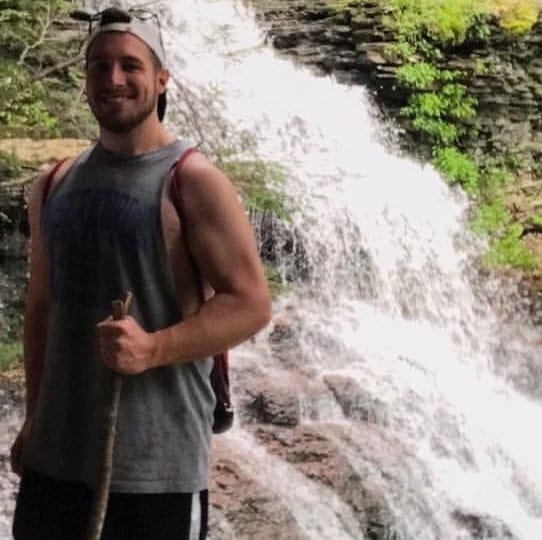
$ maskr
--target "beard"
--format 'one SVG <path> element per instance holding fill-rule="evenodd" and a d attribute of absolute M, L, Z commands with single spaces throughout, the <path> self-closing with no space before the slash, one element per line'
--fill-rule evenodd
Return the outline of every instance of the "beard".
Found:
<path fill-rule="evenodd" d="M 151 100 L 146 101 L 141 108 L 129 114 L 112 114 L 108 111 L 103 109 L 96 103 L 89 100 L 89 105 L 100 127 L 112 133 L 119 134 L 128 133 L 143 123 L 156 109 L 156 102 Z"/>

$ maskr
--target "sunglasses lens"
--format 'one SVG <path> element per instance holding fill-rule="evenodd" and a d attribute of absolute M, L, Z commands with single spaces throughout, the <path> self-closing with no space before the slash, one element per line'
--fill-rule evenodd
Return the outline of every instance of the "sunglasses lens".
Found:
<path fill-rule="evenodd" d="M 88 19 L 89 25 L 89 31 L 90 33 L 97 23 L 99 26 L 116 22 L 129 22 L 133 18 L 143 21 L 153 20 L 158 27 L 159 25 L 158 15 L 149 11 L 137 8 L 133 8 L 126 11 L 116 10 L 114 15 L 110 9 L 95 13 Z"/>
<path fill-rule="evenodd" d="M 148 11 L 140 9 L 135 9 L 127 11 L 129 14 L 140 20 L 147 20 L 151 19 L 155 17 L 155 14 L 152 13 Z"/>

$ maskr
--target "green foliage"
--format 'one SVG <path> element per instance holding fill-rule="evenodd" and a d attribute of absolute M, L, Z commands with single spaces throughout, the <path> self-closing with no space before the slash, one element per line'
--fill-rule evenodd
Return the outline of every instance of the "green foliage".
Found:
<path fill-rule="evenodd" d="M 441 120 L 440 118 L 425 114 L 417 116 L 412 120 L 412 126 L 420 132 L 425 134 L 432 141 L 447 145 L 454 143 L 458 140 L 458 132 L 457 127 L 450 123 Z M 412 107 L 406 109 L 407 114 L 408 113 L 412 112 Z M 414 100 L 414 106 L 417 106 L 416 100 Z"/>
<path fill-rule="evenodd" d="M 539 8 L 536 0 L 390 0 L 392 15 L 389 19 L 395 28 L 397 35 L 403 37 L 408 41 L 416 41 L 426 35 L 432 40 L 443 43 L 462 43 L 469 35 L 479 38 L 486 38 L 489 34 L 489 27 L 487 22 L 492 15 L 496 15 L 502 28 L 512 34 L 519 35 L 523 34 L 532 28 L 538 19 Z"/>
<path fill-rule="evenodd" d="M 284 172 L 280 165 L 259 160 L 231 160 L 223 163 L 222 167 L 224 171 L 232 180 L 238 188 L 246 204 L 251 211 L 262 212 L 268 211 L 283 219 L 287 218 L 287 213 L 285 209 L 285 199 L 282 190 L 284 179 Z"/>
<path fill-rule="evenodd" d="M 435 150 L 434 164 L 450 182 L 460 184 L 466 192 L 474 199 L 478 200 L 478 204 L 471 222 L 471 229 L 478 234 L 487 237 L 489 241 L 489 248 L 483 259 L 484 263 L 490 267 L 508 266 L 531 271 L 536 265 L 536 258 L 522 242 L 523 228 L 520 224 L 514 222 L 501 197 L 501 192 L 509 177 L 508 169 L 498 160 L 493 159 L 480 166 L 475 163 L 471 158 L 453 148 Z"/>
<path fill-rule="evenodd" d="M 480 164 L 480 183 L 479 187 L 481 200 L 491 200 L 499 196 L 503 187 L 508 183 L 511 177 L 511 164 L 506 162 L 506 159 L 502 158 L 489 158 L 482 164 Z"/>
<path fill-rule="evenodd" d="M 392 0 L 393 20 L 398 28 L 398 35 L 408 35 L 410 40 L 418 40 L 420 36 L 426 35 L 432 40 L 442 43 L 461 43 L 468 37 L 484 39 L 490 35 L 490 30 L 488 22 L 492 16 L 496 15 L 501 27 L 510 34 L 520 36 L 531 30 L 538 20 L 539 12 L 539 6 L 536 0 L 420 0 Z"/>
<path fill-rule="evenodd" d="M 23 164 L 17 157 L 10 153 L 0 151 L 0 203 L 2 200 L 2 195 L 5 188 L 3 184 L 19 178 L 23 171 Z M 9 227 L 13 225 L 13 222 L 9 215 L 2 211 L 0 211 L 0 238 L 4 230 L 11 228 Z M 2 316 L 0 313 L 0 331 L 1 327 Z M 0 281 L 1 279 L 1 273 L 0 275 Z"/>
<path fill-rule="evenodd" d="M 414 64 L 409 63 L 401 66 L 396 70 L 396 78 L 404 84 L 404 85 L 413 90 L 426 90 L 432 88 L 440 79 L 440 70 L 435 66 L 426 62 L 419 62 Z"/>
<path fill-rule="evenodd" d="M 490 240 L 490 247 L 484 258 L 485 263 L 490 267 L 496 268 L 506 266 L 528 270 L 532 270 L 536 268 L 537 263 L 534 255 L 521 241 L 523 230 L 522 226 L 518 223 L 508 225 L 502 235 Z"/>
<path fill-rule="evenodd" d="M 476 114 L 476 107 L 477 103 L 476 99 L 468 95 L 467 89 L 465 85 L 454 83 L 449 83 L 441 87 L 441 98 L 445 104 L 445 110 L 448 117 L 454 120 L 459 120 L 473 118 Z"/>
<path fill-rule="evenodd" d="M 14 366 L 18 362 L 20 362 L 22 355 L 22 344 L 18 341 L 16 342 L 0 342 L 0 371 L 4 371 Z"/>
<path fill-rule="evenodd" d="M 67 19 L 68 13 L 74 7 L 72 2 L 61 0 L 0 0 L 0 43 L 3 53 L 3 57 L 15 60 L 21 63 L 26 62 L 34 69 L 42 68 L 50 64 L 55 47 L 64 46 L 64 55 L 60 57 L 66 60 L 66 53 L 70 53 L 69 46 L 64 37 L 60 36 L 60 30 Z"/>
<path fill-rule="evenodd" d="M 522 35 L 529 31 L 537 22 L 539 14 L 539 9 L 536 0 L 494 0 L 491 4 L 495 3 L 500 17 L 500 26 L 506 31 L 513 35 Z"/>
<path fill-rule="evenodd" d="M 74 7 L 73 2 L 62 0 L 0 0 L 0 46 L 2 53 L 0 64 L 0 137 L 28 137 L 86 136 L 88 132 L 89 114 L 74 113 L 75 105 L 82 109 L 80 95 L 81 83 L 80 68 L 72 69 L 79 57 L 80 41 L 76 23 L 68 18 L 68 12 Z"/>
<path fill-rule="evenodd" d="M 411 119 L 413 127 L 427 136 L 430 142 L 436 145 L 448 146 L 459 141 L 460 137 L 465 134 L 467 128 L 456 121 L 473 117 L 475 113 L 475 100 L 467 95 L 465 87 L 455 83 L 449 83 L 443 85 L 439 90 L 426 92 L 413 92 L 409 99 L 408 105 L 403 109 L 402 113 Z M 421 84 L 425 81 L 421 77 L 416 80 L 416 84 Z M 425 79 L 426 83 L 431 79 Z M 433 83 L 437 80 L 432 78 Z"/>
<path fill-rule="evenodd" d="M 448 181 L 459 184 L 470 196 L 474 196 L 478 193 L 480 176 L 479 170 L 476 164 L 471 158 L 454 147 L 439 147 L 434 152 L 433 163 Z"/>
<path fill-rule="evenodd" d="M 483 258 L 486 265 L 494 268 L 506 266 L 530 270 L 536 268 L 536 259 L 521 240 L 524 230 L 520 224 L 513 221 L 501 198 L 497 197 L 488 202 L 483 204 L 478 207 L 474 218 L 471 222 L 471 227 L 476 233 L 489 236 L 489 248 Z"/>
<path fill-rule="evenodd" d="M 496 16 L 502 29 L 514 35 L 521 35 L 529 31 L 538 20 L 540 5 L 539 0 L 381 0 L 389 14 L 383 19 L 394 31 L 399 40 L 414 43 L 425 38 L 442 43 L 461 43 L 469 36 L 484 39 L 490 34 L 488 22 L 491 17 Z M 366 3 L 362 0 L 328 0 L 329 6 L 337 12 L 349 11 L 353 20 L 357 12 L 362 12 Z"/>
<path fill-rule="evenodd" d="M 418 58 L 418 50 L 416 46 L 406 41 L 402 40 L 389 45 L 385 52 L 385 56 L 389 61 L 394 63 L 401 62 L 405 62 L 404 66 L 400 66 L 397 71 L 400 73 L 408 62 L 416 62 Z"/>
<path fill-rule="evenodd" d="M 457 71 L 443 70 L 426 61 L 405 64 L 398 68 L 396 72 L 397 79 L 410 91 L 409 103 L 401 112 L 411 120 L 414 128 L 425 135 L 432 144 L 448 146 L 457 142 L 468 131 L 459 121 L 474 117 L 476 113 L 476 100 L 468 95 L 466 87 L 457 82 L 461 74 Z"/>
<path fill-rule="evenodd" d="M 533 226 L 537 228 L 542 228 L 542 215 L 538 214 L 537 215 L 531 216 L 530 221 Z"/>
<path fill-rule="evenodd" d="M 461 43 L 465 38 L 469 29 L 478 18 L 482 10 L 471 0 L 391 0 L 391 7 L 393 14 L 393 19 L 398 35 L 408 41 L 417 40 L 424 35 L 428 35 L 432 39 L 443 42 Z"/>
<path fill-rule="evenodd" d="M 0 152 L 0 182 L 12 180 L 19 177 L 23 169 L 23 164 L 17 157 L 10 153 L 4 152 Z"/>
<path fill-rule="evenodd" d="M 20 69 L 14 62 L 2 60 L 0 64 L 0 137 L 17 137 L 28 135 L 32 137 L 48 136 L 54 136 L 58 134 L 58 120 L 49 112 L 46 104 L 47 90 L 41 82 L 33 82 L 28 73 Z"/>
<path fill-rule="evenodd" d="M 497 197 L 486 203 L 481 204 L 476 210 L 474 218 L 471 221 L 471 226 L 473 230 L 479 234 L 491 233 L 493 235 L 501 235 L 505 229 L 511 224 L 511 218 L 501 198 Z"/>

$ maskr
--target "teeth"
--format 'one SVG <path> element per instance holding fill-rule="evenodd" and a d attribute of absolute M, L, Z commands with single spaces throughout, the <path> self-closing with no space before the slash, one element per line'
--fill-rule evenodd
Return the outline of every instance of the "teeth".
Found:
<path fill-rule="evenodd" d="M 104 101 L 118 101 L 123 100 L 128 98 L 125 96 L 105 96 L 103 97 Z"/>

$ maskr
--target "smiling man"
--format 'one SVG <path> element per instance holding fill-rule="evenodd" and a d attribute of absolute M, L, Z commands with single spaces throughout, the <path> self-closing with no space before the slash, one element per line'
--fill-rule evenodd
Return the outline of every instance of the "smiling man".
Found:
<path fill-rule="evenodd" d="M 112 22 L 106 26 L 111 29 L 105 36 L 102 25 L 91 37 L 87 50 L 87 87 L 88 103 L 99 124 L 105 131 L 116 134 L 129 132 L 150 120 L 157 105 L 157 96 L 164 94 L 169 76 L 169 72 L 164 67 L 165 58 L 159 37 L 149 24 L 137 20 L 129 23 Z M 131 32 L 123 31 L 129 25 Z M 151 63 L 147 62 L 150 51 Z M 146 52 L 141 49 L 151 49 Z M 115 55 L 110 55 L 113 50 Z"/>
<path fill-rule="evenodd" d="M 86 48 L 86 86 L 89 104 L 100 127 L 99 141 L 93 148 L 35 181 L 28 208 L 31 227 L 30 279 L 25 308 L 24 353 L 26 380 L 26 420 L 12 448 L 12 468 L 22 475 L 13 526 L 15 540 L 75 540 L 85 537 L 93 494 L 100 475 L 104 443 L 104 418 L 111 370 L 124 376 L 113 459 L 111 490 L 102 539 L 205 539 L 207 527 L 207 480 L 214 397 L 209 378 L 213 355 L 245 340 L 266 325 L 270 314 L 270 296 L 250 225 L 231 181 L 204 156 L 175 138 L 161 124 L 169 75 L 159 30 L 152 16 L 110 8 L 98 14 Z M 112 302 L 126 291 L 134 293 L 130 315 L 119 322 L 108 317 Z"/>

